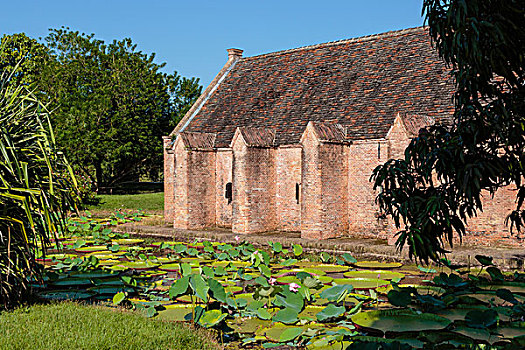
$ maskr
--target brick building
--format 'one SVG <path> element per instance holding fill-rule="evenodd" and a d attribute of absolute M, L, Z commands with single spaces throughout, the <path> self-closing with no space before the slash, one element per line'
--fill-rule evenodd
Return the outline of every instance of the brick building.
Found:
<path fill-rule="evenodd" d="M 242 50 L 229 49 L 227 63 L 169 136 L 164 137 L 165 189 L 165 219 L 178 228 L 194 229 L 217 226 L 231 228 L 236 234 L 271 231 L 300 231 L 303 238 L 318 239 L 355 235 L 384 238 L 392 237 L 392 223 L 378 219 L 378 209 L 374 202 L 376 196 L 369 181 L 372 170 L 390 158 L 402 157 L 404 149 L 422 126 L 450 118 L 453 110 L 452 94 L 453 86 L 449 71 L 431 46 L 427 31 L 423 27 L 316 45 L 250 57 L 242 57 Z M 483 243 L 491 242 L 521 244 L 510 236 L 503 222 L 506 214 L 512 207 L 514 197 L 505 188 L 491 201 L 486 201 L 484 213 L 470 223 L 471 240 Z"/>

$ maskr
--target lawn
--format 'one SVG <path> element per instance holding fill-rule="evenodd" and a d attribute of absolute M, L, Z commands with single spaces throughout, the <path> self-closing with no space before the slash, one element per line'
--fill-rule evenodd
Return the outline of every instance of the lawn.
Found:
<path fill-rule="evenodd" d="M 68 302 L 46 305 L 35 305 L 0 314 L 0 349 L 22 350 L 39 349 L 177 349 L 215 349 L 220 348 L 206 331 L 193 329 L 184 324 L 149 319 L 138 313 Z"/>
<path fill-rule="evenodd" d="M 117 209 L 134 210 L 143 210 L 147 212 L 160 213 L 164 210 L 164 192 L 159 192 L 157 193 L 134 194 L 130 195 L 99 195 L 95 198 L 100 202 L 96 205 L 90 205 L 86 208 L 91 211 L 100 211 L 102 212 L 113 211 Z"/>

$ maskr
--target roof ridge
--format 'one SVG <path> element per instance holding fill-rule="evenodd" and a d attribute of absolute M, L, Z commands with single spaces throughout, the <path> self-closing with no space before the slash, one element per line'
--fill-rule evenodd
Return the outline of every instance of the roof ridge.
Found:
<path fill-rule="evenodd" d="M 419 26 L 415 27 L 397 30 L 374 34 L 357 37 L 353 38 L 345 39 L 310 45 L 267 53 L 253 56 L 245 57 L 241 58 L 243 61 L 262 58 L 271 57 L 298 51 L 318 48 L 321 47 L 328 47 L 343 44 L 355 42 L 364 42 L 376 39 L 391 37 L 407 33 L 411 33 L 420 31 L 429 27 L 426 26 Z"/>

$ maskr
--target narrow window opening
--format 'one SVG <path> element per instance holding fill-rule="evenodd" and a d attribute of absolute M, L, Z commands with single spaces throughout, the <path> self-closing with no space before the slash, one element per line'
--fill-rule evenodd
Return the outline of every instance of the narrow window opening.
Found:
<path fill-rule="evenodd" d="M 296 183 L 295 190 L 296 188 L 295 195 L 297 204 L 301 203 L 300 202 L 300 184 L 298 183 Z"/>
<path fill-rule="evenodd" d="M 229 205 L 232 201 L 232 184 L 233 183 L 229 182 L 226 184 L 225 191 L 225 197 L 228 201 L 228 203 Z"/>
<path fill-rule="evenodd" d="M 382 143 L 378 142 L 378 159 L 382 158 L 381 157 L 381 144 Z"/>

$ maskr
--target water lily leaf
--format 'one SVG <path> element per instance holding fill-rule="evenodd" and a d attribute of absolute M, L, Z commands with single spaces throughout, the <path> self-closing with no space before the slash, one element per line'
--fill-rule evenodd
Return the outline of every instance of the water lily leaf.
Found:
<path fill-rule="evenodd" d="M 433 281 L 436 285 L 446 287 L 460 288 L 468 285 L 468 283 L 459 276 L 455 274 L 451 273 L 452 274 L 448 275 L 445 273 L 440 273 L 440 275 L 434 277 Z"/>
<path fill-rule="evenodd" d="M 118 245 L 133 245 L 142 244 L 144 241 L 144 239 L 132 238 L 126 238 L 124 239 L 117 239 L 112 241 L 112 242 L 117 244 Z"/>
<path fill-rule="evenodd" d="M 298 337 L 303 333 L 303 329 L 299 327 L 292 327 L 294 328 L 289 328 L 284 330 L 281 334 L 279 338 L 280 343 L 292 341 Z"/>
<path fill-rule="evenodd" d="M 257 311 L 256 313 L 259 318 L 264 320 L 268 320 L 272 317 L 268 309 L 264 308 L 260 307 L 262 308 L 257 309 Z"/>
<path fill-rule="evenodd" d="M 173 305 L 165 305 L 163 310 L 158 311 L 158 318 L 163 320 L 172 321 L 176 321 L 181 322 L 186 320 L 185 316 L 189 314 L 191 315 L 192 310 L 193 306 L 186 304 L 177 304 Z"/>
<path fill-rule="evenodd" d="M 272 243 L 271 246 L 273 250 L 274 253 L 280 253 L 282 250 L 282 244 L 279 242 L 274 242 L 276 243 Z"/>
<path fill-rule="evenodd" d="M 378 279 L 368 278 L 347 278 L 343 279 L 334 279 L 333 282 L 337 284 L 348 284 L 352 285 L 356 289 L 366 289 L 364 290 L 374 289 L 380 286 L 385 286 L 390 284 L 390 281 Z"/>
<path fill-rule="evenodd" d="M 211 310 L 205 311 L 199 319 L 198 323 L 202 326 L 206 328 L 208 328 L 213 327 L 221 322 L 227 315 L 226 313 L 222 313 L 220 310 L 214 309 L 215 310 Z"/>
<path fill-rule="evenodd" d="M 357 259 L 350 254 L 349 253 L 345 253 L 341 256 L 345 262 L 349 264 L 353 264 L 357 263 Z"/>
<path fill-rule="evenodd" d="M 334 304 L 330 304 L 318 313 L 316 315 L 318 321 L 322 322 L 333 319 L 339 317 L 345 313 L 346 309 L 345 307 L 341 306 L 337 306 Z"/>
<path fill-rule="evenodd" d="M 208 279 L 208 285 L 214 299 L 215 299 L 220 302 L 225 303 L 226 303 L 226 294 L 225 289 L 222 285 L 222 284 L 217 281 L 213 279 Z"/>
<path fill-rule="evenodd" d="M 260 308 L 264 306 L 264 302 L 259 300 L 254 300 L 250 302 L 249 302 L 246 308 L 247 311 L 255 312 Z"/>
<path fill-rule="evenodd" d="M 436 315 L 424 313 L 418 313 L 403 309 L 397 310 L 378 310 L 363 312 L 361 312 L 351 317 L 352 322 L 361 327 L 374 329 L 384 332 L 415 332 L 429 330 L 437 330 L 446 328 L 451 322 L 450 320 Z"/>
<path fill-rule="evenodd" d="M 498 316 L 497 312 L 491 309 L 485 310 L 474 310 L 470 311 L 466 314 L 465 319 L 467 325 L 473 328 L 480 328 L 484 329 L 495 325 L 498 320 Z"/>
<path fill-rule="evenodd" d="M 364 278 L 388 280 L 392 280 L 396 279 L 400 280 L 404 278 L 405 276 L 403 273 L 385 270 L 360 270 L 356 271 L 349 271 L 342 274 L 346 277 L 351 278 Z"/>
<path fill-rule="evenodd" d="M 259 276 L 254 279 L 254 280 L 256 283 L 264 287 L 269 287 L 269 285 L 268 281 L 265 277 L 261 276 Z"/>
<path fill-rule="evenodd" d="M 282 261 L 279 263 L 280 265 L 285 267 L 295 265 L 293 264 L 297 263 L 297 259 L 289 258 L 291 259 L 289 259 Z"/>
<path fill-rule="evenodd" d="M 187 250 L 187 246 L 183 244 L 177 244 L 172 248 L 174 249 L 176 253 L 181 254 L 186 252 Z"/>
<path fill-rule="evenodd" d="M 182 295 L 186 293 L 188 289 L 190 276 L 185 276 L 175 281 L 170 287 L 169 291 L 169 295 L 170 299 L 174 299 L 180 295 Z"/>
<path fill-rule="evenodd" d="M 345 296 L 353 290 L 353 286 L 348 284 L 346 285 L 337 285 L 329 288 L 325 290 L 320 293 L 320 298 L 326 299 L 329 301 L 334 301 L 338 302 L 345 298 Z"/>
<path fill-rule="evenodd" d="M 280 294 L 276 295 L 276 298 L 274 304 L 277 306 L 293 309 L 299 312 L 303 309 L 304 305 L 304 301 L 303 296 L 299 293 L 295 293 L 288 290 L 283 290 Z"/>
<path fill-rule="evenodd" d="M 112 301 L 114 305 L 118 305 L 124 301 L 126 297 L 126 293 L 122 292 L 116 293 L 113 297 Z"/>
<path fill-rule="evenodd" d="M 411 303 L 412 299 L 411 293 L 407 291 L 401 290 L 402 291 L 395 290 L 391 290 L 387 295 L 389 301 L 392 305 L 400 307 L 405 307 Z"/>
<path fill-rule="evenodd" d="M 259 271 L 265 276 L 269 278 L 270 276 L 271 278 L 271 271 L 269 267 L 265 265 L 261 264 L 258 267 Z"/>
<path fill-rule="evenodd" d="M 303 250 L 302 246 L 297 244 L 293 244 L 292 246 L 294 255 L 296 256 L 300 256 L 303 252 Z"/>
<path fill-rule="evenodd" d="M 430 268 L 426 268 L 419 265 L 417 267 L 421 272 L 428 273 L 437 273 L 437 270 Z"/>
<path fill-rule="evenodd" d="M 280 310 L 273 316 L 272 320 L 275 322 L 280 322 L 286 324 L 292 324 L 298 321 L 298 311 L 295 309 L 288 307 L 285 308 Z"/>
<path fill-rule="evenodd" d="M 339 273 L 344 272 L 349 270 L 349 267 L 340 265 L 330 264 L 321 264 L 317 266 L 314 269 L 322 271 L 326 273 Z"/>
<path fill-rule="evenodd" d="M 209 301 L 208 300 L 208 295 L 207 295 L 209 288 L 208 284 L 204 280 L 200 275 L 195 274 L 191 274 L 190 277 L 190 285 L 196 295 L 200 298 L 205 302 Z"/>
<path fill-rule="evenodd" d="M 389 262 L 369 261 L 360 261 L 362 262 L 353 263 L 353 265 L 360 268 L 373 269 L 390 269 L 397 268 L 403 266 L 403 264 L 398 262 Z"/>
<path fill-rule="evenodd" d="M 501 271 L 497 268 L 493 266 L 491 266 L 486 269 L 486 270 L 489 274 L 491 277 L 492 281 L 504 281 L 505 278 Z"/>
<path fill-rule="evenodd" d="M 493 265 L 493 258 L 488 256 L 480 255 L 476 255 L 475 257 L 482 266 L 489 266 Z"/>
<path fill-rule="evenodd" d="M 54 290 L 52 291 L 45 291 L 37 294 L 38 298 L 49 300 L 81 300 L 88 299 L 97 294 L 91 291 L 69 290 Z"/>
<path fill-rule="evenodd" d="M 78 248 L 74 248 L 76 252 L 81 252 L 85 253 L 97 251 L 106 251 L 108 247 L 100 245 L 98 246 L 83 246 Z"/>

